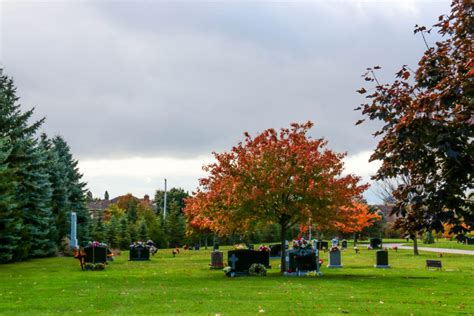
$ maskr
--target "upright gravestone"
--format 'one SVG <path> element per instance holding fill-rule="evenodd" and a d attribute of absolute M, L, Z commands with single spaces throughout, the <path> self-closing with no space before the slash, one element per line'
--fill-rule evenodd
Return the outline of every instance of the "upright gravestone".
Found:
<path fill-rule="evenodd" d="M 90 263 L 94 264 L 101 263 L 106 263 L 107 261 L 107 249 L 106 247 L 98 246 L 89 246 L 84 248 L 85 256 L 86 254 L 85 261 L 86 263 Z"/>
<path fill-rule="evenodd" d="M 211 254 L 211 263 L 210 268 L 213 269 L 221 269 L 224 267 L 223 260 L 223 252 L 217 251 L 213 251 Z"/>
<path fill-rule="evenodd" d="M 328 242 L 326 241 L 321 241 L 321 249 L 319 250 L 328 250 Z"/>
<path fill-rule="evenodd" d="M 270 245 L 270 257 L 274 258 L 278 257 L 282 257 L 281 256 L 282 249 L 281 244 L 276 244 L 274 245 Z"/>
<path fill-rule="evenodd" d="M 77 216 L 75 212 L 71 212 L 71 224 L 70 241 L 70 245 L 71 249 L 78 249 L 77 230 Z"/>
<path fill-rule="evenodd" d="M 388 261 L 388 251 L 384 250 L 378 250 L 376 253 L 376 262 L 375 267 L 378 268 L 390 268 Z"/>
<path fill-rule="evenodd" d="M 380 238 L 371 238 L 370 241 L 370 247 L 373 249 L 381 249 L 382 247 L 382 239 Z"/>
<path fill-rule="evenodd" d="M 341 259 L 341 252 L 338 247 L 333 247 L 329 252 L 329 263 L 327 267 L 330 268 L 342 268 Z"/>
<path fill-rule="evenodd" d="M 342 240 L 341 245 L 342 245 L 342 249 L 347 249 L 347 243 L 348 245 L 347 240 L 343 239 L 345 240 Z"/>
<path fill-rule="evenodd" d="M 132 261 L 143 261 L 150 260 L 150 252 L 149 247 L 143 244 L 134 244 L 130 246 L 129 260 Z"/>
<path fill-rule="evenodd" d="M 200 246 L 199 243 L 195 243 L 194 246 L 194 250 L 196 251 L 200 250 Z"/>
<path fill-rule="evenodd" d="M 321 275 L 319 267 L 319 252 L 316 248 L 317 246 L 317 242 L 313 240 L 312 246 L 309 242 L 303 243 L 299 241 L 293 241 L 293 249 L 287 251 L 286 259 L 287 272 L 286 270 L 285 275 L 290 276 L 297 276 L 306 275 L 311 272 L 315 272 L 316 274 Z"/>

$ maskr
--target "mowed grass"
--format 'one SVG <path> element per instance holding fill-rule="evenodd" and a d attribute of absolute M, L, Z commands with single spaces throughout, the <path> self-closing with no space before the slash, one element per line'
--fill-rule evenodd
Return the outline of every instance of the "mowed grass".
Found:
<path fill-rule="evenodd" d="M 226 278 L 221 270 L 209 270 L 210 250 L 182 252 L 174 259 L 170 250 L 161 250 L 149 262 L 128 262 L 128 252 L 124 252 L 106 267 L 105 271 L 81 271 L 77 260 L 70 258 L 57 258 L 39 259 L 14 264 L 0 265 L 0 315 L 39 314 L 130 314 L 253 315 L 260 314 L 281 315 L 363 314 L 368 315 L 421 315 L 474 314 L 474 256 L 444 254 L 442 271 L 425 269 L 425 259 L 436 259 L 436 253 L 423 252 L 420 256 L 414 257 L 410 250 L 389 251 L 389 258 L 392 269 L 373 269 L 375 252 L 362 249 L 358 255 L 351 248 L 342 252 L 343 269 L 326 269 L 327 254 L 323 254 L 324 264 L 322 277 L 283 277 L 278 272 L 278 260 L 272 260 L 273 267 L 266 277 L 248 277 Z"/>

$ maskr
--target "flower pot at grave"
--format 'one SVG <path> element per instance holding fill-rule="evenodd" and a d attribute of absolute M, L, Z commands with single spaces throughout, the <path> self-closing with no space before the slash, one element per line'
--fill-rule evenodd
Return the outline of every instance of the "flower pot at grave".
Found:
<path fill-rule="evenodd" d="M 382 239 L 380 238 L 371 238 L 370 241 L 370 247 L 373 249 L 381 249 L 382 247 Z"/>

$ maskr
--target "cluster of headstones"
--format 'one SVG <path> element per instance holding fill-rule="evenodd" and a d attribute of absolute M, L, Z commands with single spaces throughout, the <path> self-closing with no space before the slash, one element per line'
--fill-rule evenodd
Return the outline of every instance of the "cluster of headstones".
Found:
<path fill-rule="evenodd" d="M 286 261 L 287 271 L 284 275 L 304 275 L 313 272 L 321 276 L 320 267 L 320 250 L 328 250 L 328 242 L 317 240 L 313 240 L 312 247 L 304 249 L 291 249 L 286 251 Z M 233 275 L 247 275 L 250 268 L 254 263 L 261 264 L 270 269 L 269 259 L 272 258 L 280 257 L 282 249 L 280 244 L 270 246 L 270 251 L 259 251 L 247 249 L 241 249 L 228 251 L 228 265 L 231 269 Z M 342 268 L 341 251 L 347 248 L 347 241 L 342 239 L 341 246 L 341 250 L 338 246 L 340 242 L 336 239 L 332 239 L 332 248 L 329 251 L 329 257 L 328 268 Z M 382 241 L 378 238 L 371 239 L 372 249 L 381 249 L 376 252 L 376 268 L 389 268 L 388 259 L 388 252 L 382 249 Z M 222 269 L 224 266 L 224 257 L 223 252 L 219 251 L 215 245 L 214 250 L 211 254 L 211 269 Z"/>

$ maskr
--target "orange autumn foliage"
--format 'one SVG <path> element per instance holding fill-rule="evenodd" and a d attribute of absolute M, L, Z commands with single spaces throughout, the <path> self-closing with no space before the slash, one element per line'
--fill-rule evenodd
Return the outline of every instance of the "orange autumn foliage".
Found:
<path fill-rule="evenodd" d="M 300 223 L 307 223 L 309 218 L 320 227 L 332 227 L 337 226 L 344 230 L 362 229 L 370 224 L 374 216 L 368 212 L 368 208 L 353 202 L 361 196 L 367 185 L 359 185 L 359 177 L 352 175 L 342 176 L 344 154 L 335 153 L 325 147 L 327 143 L 324 139 L 311 139 L 306 135 L 313 124 L 308 122 L 304 124 L 292 124 L 291 129 L 281 129 L 279 133 L 272 129 L 267 130 L 253 139 L 247 132 L 245 141 L 232 148 L 231 152 L 215 153 L 216 162 L 204 167 L 210 176 L 200 180 L 200 187 L 194 195 L 186 200 L 185 212 L 190 226 L 202 229 L 208 229 L 222 235 L 236 231 L 245 231 L 256 222 L 263 223 L 278 223 L 285 227 Z"/>

